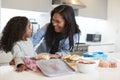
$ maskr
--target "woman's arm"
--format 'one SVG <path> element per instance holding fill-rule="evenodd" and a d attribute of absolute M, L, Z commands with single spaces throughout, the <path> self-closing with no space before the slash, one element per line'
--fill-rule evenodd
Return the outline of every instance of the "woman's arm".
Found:
<path fill-rule="evenodd" d="M 70 50 L 69 46 L 70 48 L 69 43 L 69 39 L 68 38 L 59 42 L 61 43 L 59 44 L 60 46 L 59 47 L 59 51 L 55 53 L 61 56 L 66 55 L 64 54 L 69 54 L 71 50 Z M 76 42 L 77 43 L 79 39 L 78 40 L 79 37 L 78 36 L 80 35 L 76 34 L 73 36 L 74 42 L 74 46 Z"/>
<path fill-rule="evenodd" d="M 39 29 L 32 37 L 33 46 L 35 47 L 42 39 L 44 37 L 48 24 L 46 24 L 46 25 Z"/>

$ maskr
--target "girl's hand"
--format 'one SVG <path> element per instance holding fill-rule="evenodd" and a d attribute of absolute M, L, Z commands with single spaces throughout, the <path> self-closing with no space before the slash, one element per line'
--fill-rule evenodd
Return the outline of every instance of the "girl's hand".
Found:
<path fill-rule="evenodd" d="M 15 65 L 15 62 L 13 58 L 9 63 L 11 65 Z"/>
<path fill-rule="evenodd" d="M 18 72 L 27 71 L 29 69 L 23 64 L 19 64 L 21 65 L 17 67 L 16 71 Z"/>

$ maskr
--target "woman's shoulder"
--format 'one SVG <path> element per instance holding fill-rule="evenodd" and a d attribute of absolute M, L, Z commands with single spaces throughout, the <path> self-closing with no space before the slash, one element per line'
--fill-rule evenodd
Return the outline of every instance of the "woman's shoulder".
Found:
<path fill-rule="evenodd" d="M 48 22 L 47 24 L 46 24 L 39 29 L 36 33 L 38 36 L 39 32 L 41 34 L 45 34 L 46 31 L 49 24 Z"/>
<path fill-rule="evenodd" d="M 49 24 L 48 22 L 47 24 L 46 24 L 39 29 L 41 30 L 46 30 Z"/>
<path fill-rule="evenodd" d="M 80 34 L 79 33 L 75 33 L 74 36 L 74 37 L 78 37 Z"/>

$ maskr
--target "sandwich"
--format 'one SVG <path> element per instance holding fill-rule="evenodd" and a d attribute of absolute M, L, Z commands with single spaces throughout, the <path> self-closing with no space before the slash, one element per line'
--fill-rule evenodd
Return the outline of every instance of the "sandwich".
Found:
<path fill-rule="evenodd" d="M 71 57 L 71 55 L 69 54 L 67 54 L 61 57 L 63 60 L 67 60 L 66 59 Z"/>
<path fill-rule="evenodd" d="M 39 54 L 36 56 L 36 60 L 40 60 L 43 59 L 47 60 L 51 58 L 50 57 L 49 54 L 45 53 L 41 54 Z"/>
<path fill-rule="evenodd" d="M 67 54 L 69 55 L 65 55 L 61 58 L 64 59 L 66 62 L 71 63 L 76 63 L 80 58 L 80 56 L 75 54 L 73 55 Z"/>
<path fill-rule="evenodd" d="M 72 55 L 71 57 L 67 59 L 67 62 L 74 63 L 76 63 L 80 58 L 80 56 L 78 55 Z"/>

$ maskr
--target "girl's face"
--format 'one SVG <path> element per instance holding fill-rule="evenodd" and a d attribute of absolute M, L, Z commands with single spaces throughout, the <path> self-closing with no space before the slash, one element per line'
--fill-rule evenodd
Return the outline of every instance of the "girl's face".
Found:
<path fill-rule="evenodd" d="M 62 16 L 58 13 L 55 13 L 52 18 L 52 23 L 54 27 L 55 32 L 59 32 L 59 33 L 63 31 L 65 26 L 65 21 Z"/>
<path fill-rule="evenodd" d="M 30 37 L 31 35 L 31 31 L 32 31 L 30 27 L 30 23 L 29 20 L 26 26 L 26 31 L 23 38 L 25 39 Z"/>

